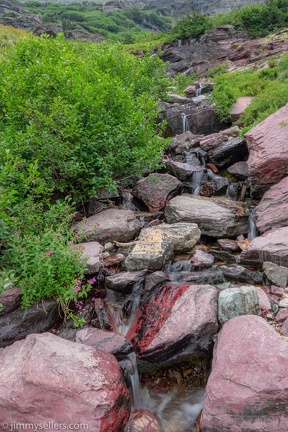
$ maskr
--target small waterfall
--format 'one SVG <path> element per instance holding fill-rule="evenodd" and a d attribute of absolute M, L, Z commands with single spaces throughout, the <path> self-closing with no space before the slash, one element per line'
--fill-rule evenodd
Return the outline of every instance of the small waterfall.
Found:
<path fill-rule="evenodd" d="M 128 372 L 130 388 L 131 388 L 131 395 L 132 403 L 134 411 L 138 411 L 141 407 L 140 392 L 140 383 L 138 371 L 136 354 L 133 352 L 128 355 L 128 357 L 131 363 L 131 367 Z"/>
<path fill-rule="evenodd" d="M 180 48 L 182 45 L 182 40 L 178 40 L 178 47 Z"/>
<path fill-rule="evenodd" d="M 182 113 L 180 116 L 181 121 L 182 125 L 182 133 L 184 133 L 190 130 L 189 120 L 185 113 Z"/>
<path fill-rule="evenodd" d="M 250 240 L 253 240 L 258 234 L 258 230 L 254 221 L 254 213 L 252 212 L 249 213 L 248 224 L 248 234 L 247 238 Z"/>
<path fill-rule="evenodd" d="M 196 97 L 200 96 L 202 92 L 202 89 L 205 87 L 201 84 L 199 84 L 199 86 L 196 90 Z"/>
<path fill-rule="evenodd" d="M 189 183 L 189 185 L 191 188 L 191 193 L 194 195 L 199 195 L 199 194 L 201 187 L 201 182 L 203 181 L 205 174 L 205 170 L 200 170 L 202 171 L 194 171 L 192 174 L 191 179 Z"/>

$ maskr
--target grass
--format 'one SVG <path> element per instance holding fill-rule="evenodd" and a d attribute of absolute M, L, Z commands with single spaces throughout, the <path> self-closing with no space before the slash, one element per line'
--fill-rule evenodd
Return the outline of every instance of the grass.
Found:
<path fill-rule="evenodd" d="M 1 51 L 2 49 L 7 47 L 9 48 L 13 46 L 18 42 L 19 38 L 24 37 L 29 35 L 28 33 L 22 30 L 0 24 L 0 47 Z"/>

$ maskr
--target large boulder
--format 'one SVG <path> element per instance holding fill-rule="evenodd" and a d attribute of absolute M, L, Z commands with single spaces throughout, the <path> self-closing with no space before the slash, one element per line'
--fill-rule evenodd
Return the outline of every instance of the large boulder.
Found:
<path fill-rule="evenodd" d="M 281 266 L 288 267 L 288 226 L 286 227 L 280 228 L 265 235 L 256 238 L 252 240 L 248 247 L 241 252 L 240 259 L 241 263 L 254 265 L 261 266 L 265 261 L 269 261 L 276 264 Z"/>
<path fill-rule="evenodd" d="M 219 334 L 213 357 L 212 372 L 208 380 L 204 404 L 200 422 L 201 432 L 216 432 L 220 431 L 239 432 L 243 431 L 256 432 L 269 432 L 273 431 L 284 432 L 288 431 L 288 407 L 287 403 L 288 385 L 287 369 L 288 365 L 288 343 L 278 335 L 272 327 L 262 318 L 252 315 L 231 318 L 224 326 Z"/>
<path fill-rule="evenodd" d="M 259 198 L 273 185 L 277 183 L 285 177 L 288 163 L 288 142 L 287 138 L 288 130 L 288 103 L 279 110 L 270 116 L 246 133 L 245 136 L 249 151 L 248 166 L 249 178 L 251 189 L 251 194 L 253 198 Z"/>
<path fill-rule="evenodd" d="M 183 222 L 188 222 L 195 223 L 199 226 L 201 233 L 207 235 L 218 238 L 223 237 L 233 237 L 248 232 L 248 216 L 245 208 L 243 204 L 234 202 L 228 199 L 222 198 L 209 198 L 193 195 L 182 195 L 174 198 L 168 203 L 165 209 L 165 216 L 168 223 Z"/>
<path fill-rule="evenodd" d="M 150 211 L 157 211 L 161 210 L 165 207 L 166 203 L 171 197 L 175 195 L 181 184 L 181 182 L 175 177 L 168 174 L 161 174 L 153 173 L 141 181 L 133 188 L 132 193 L 133 195 L 143 201 Z"/>
<path fill-rule="evenodd" d="M 271 229 L 276 228 L 280 228 L 288 225 L 288 177 L 286 177 L 274 186 L 273 186 L 264 194 L 262 199 L 255 209 L 255 222 L 258 230 L 262 233 Z M 287 153 L 288 151 L 288 144 L 287 146 Z"/>
<path fill-rule="evenodd" d="M 136 312 L 134 320 L 126 336 L 133 344 L 138 357 L 143 361 L 168 364 L 193 356 L 209 352 L 212 346 L 213 335 L 218 331 L 217 310 L 217 289 L 211 285 L 193 285 L 187 284 L 168 284 L 152 293 L 143 303 Z"/>
<path fill-rule="evenodd" d="M 68 425 L 84 423 L 87 430 L 94 432 L 122 432 L 129 418 L 130 404 L 129 393 L 123 381 L 120 367 L 114 356 L 84 345 L 71 342 L 49 333 L 39 335 L 34 334 L 27 337 L 24 341 L 18 342 L 7 348 L 1 353 L 0 376 L 0 422 L 44 424 L 50 421 L 65 425 L 68 430 Z"/>
<path fill-rule="evenodd" d="M 128 242 L 133 239 L 140 232 L 141 224 L 135 216 L 133 211 L 111 208 L 96 214 L 80 222 L 77 226 L 78 232 L 86 238 L 88 242 L 97 241 L 103 244 L 109 242 L 117 241 L 124 242 Z"/>

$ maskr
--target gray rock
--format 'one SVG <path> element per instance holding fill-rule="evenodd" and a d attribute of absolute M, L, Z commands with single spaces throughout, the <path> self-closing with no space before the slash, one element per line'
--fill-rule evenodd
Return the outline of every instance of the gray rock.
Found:
<path fill-rule="evenodd" d="M 145 272 L 141 271 L 137 272 L 122 272 L 114 275 L 108 276 L 107 276 L 105 280 L 105 284 L 106 288 L 116 291 L 123 292 L 127 292 L 132 289 L 133 285 L 137 283 L 138 284 L 143 280 L 145 276 Z"/>
<path fill-rule="evenodd" d="M 245 267 L 239 265 L 227 266 L 223 266 L 223 264 L 220 268 L 222 271 L 224 275 L 227 280 L 232 282 L 250 284 L 252 283 L 256 285 L 257 284 L 263 284 L 263 273 L 259 271 L 253 271 L 245 268 Z"/>
<path fill-rule="evenodd" d="M 7 289 L 1 294 L 0 295 L 0 304 L 2 305 L 0 311 L 0 316 L 4 315 L 11 311 L 15 309 L 20 305 L 21 297 L 21 292 L 20 288 L 14 287 L 10 287 L 12 288 Z"/>
<path fill-rule="evenodd" d="M 103 250 L 103 246 L 99 245 L 101 244 L 97 242 L 88 242 L 86 243 L 81 243 L 74 246 L 74 247 L 79 248 L 81 249 L 82 253 L 82 257 L 87 260 L 87 266 L 85 272 L 86 275 L 90 275 L 96 273 L 98 273 L 103 266 L 103 256 L 102 254 Z"/>
<path fill-rule="evenodd" d="M 264 273 L 270 282 L 275 285 L 279 287 L 286 287 L 288 282 L 288 269 L 287 267 L 279 266 L 278 265 L 271 262 L 265 262 L 264 261 L 263 266 Z"/>
<path fill-rule="evenodd" d="M 165 216 L 168 223 L 183 222 L 188 222 L 195 223 L 199 226 L 201 233 L 207 235 L 218 238 L 223 237 L 232 237 L 248 232 L 248 216 L 245 207 L 241 204 L 222 198 L 209 198 L 187 195 L 183 195 L 176 197 L 169 201 L 165 209 Z"/>
<path fill-rule="evenodd" d="M 170 279 L 169 278 L 166 273 L 165 273 L 161 271 L 156 271 L 158 272 L 154 272 L 146 277 L 145 281 L 145 285 L 144 287 L 146 291 L 151 291 L 159 285 L 164 283 L 168 281 Z"/>
<path fill-rule="evenodd" d="M 179 162 L 173 161 L 171 160 L 166 163 L 167 171 L 171 174 L 175 176 L 182 181 L 184 181 L 191 177 L 192 173 L 196 171 L 202 171 L 202 168 L 199 166 L 192 165 L 188 163 Z"/>
<path fill-rule="evenodd" d="M 256 288 L 250 285 L 226 289 L 220 292 L 218 303 L 218 319 L 222 325 L 228 320 L 237 316 L 250 314 L 259 315 L 260 313 L 259 299 Z"/>
<path fill-rule="evenodd" d="M 237 162 L 227 168 L 227 171 L 231 174 L 236 178 L 240 180 L 246 180 L 248 176 L 248 165 L 246 161 L 240 161 L 238 162 Z"/>

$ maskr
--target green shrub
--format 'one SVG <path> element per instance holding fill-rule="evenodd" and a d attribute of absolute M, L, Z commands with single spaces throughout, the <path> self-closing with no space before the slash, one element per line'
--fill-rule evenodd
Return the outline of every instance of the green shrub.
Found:
<path fill-rule="evenodd" d="M 212 27 L 212 22 L 210 17 L 197 12 L 193 12 L 193 13 L 186 16 L 182 19 L 177 22 L 171 31 L 171 35 L 172 39 L 180 39 L 190 37 L 195 38 L 203 34 Z"/>

